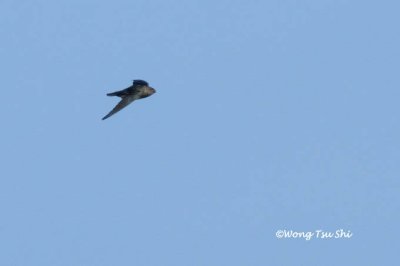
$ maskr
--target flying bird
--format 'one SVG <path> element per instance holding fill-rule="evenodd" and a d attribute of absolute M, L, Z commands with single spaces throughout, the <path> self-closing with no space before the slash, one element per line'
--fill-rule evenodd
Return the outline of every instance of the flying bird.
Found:
<path fill-rule="evenodd" d="M 146 98 L 147 97 L 155 93 L 156 91 L 154 88 L 150 87 L 148 83 L 146 81 L 142 80 L 133 80 L 133 85 L 123 90 L 110 93 L 107 94 L 107 96 L 116 96 L 121 97 L 121 101 L 105 116 L 101 119 L 104 120 L 108 118 L 121 110 L 134 101 L 138 99 Z"/>

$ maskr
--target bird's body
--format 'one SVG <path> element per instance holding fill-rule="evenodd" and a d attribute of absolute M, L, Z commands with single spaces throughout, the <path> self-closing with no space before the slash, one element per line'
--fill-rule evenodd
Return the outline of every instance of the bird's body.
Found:
<path fill-rule="evenodd" d="M 147 97 L 155 93 L 156 92 L 154 88 L 150 87 L 146 81 L 142 80 L 134 80 L 133 85 L 123 90 L 117 91 L 112 93 L 108 93 L 107 96 L 117 96 L 122 98 L 120 102 L 104 117 L 101 119 L 104 120 L 116 113 L 134 101 L 138 99 L 146 98 Z"/>

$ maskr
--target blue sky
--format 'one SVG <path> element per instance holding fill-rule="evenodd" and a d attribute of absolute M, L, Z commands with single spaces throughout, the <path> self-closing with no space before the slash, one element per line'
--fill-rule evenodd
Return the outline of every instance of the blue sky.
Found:
<path fill-rule="evenodd" d="M 0 186 L 0 265 L 60 266 L 65 265 L 378 265 L 388 265 L 396 258 L 399 235 L 399 152 L 400 148 L 399 103 L 399 49 L 400 45 L 398 1 L 290 0 L 256 1 L 75 1 L 5 1 L 0 2 L 0 16 L 2 92 L 0 110 L 2 114 Z M 136 102 L 104 122 L 100 119 L 119 101 L 105 93 L 125 88 L 138 78 L 147 80 L 158 92 L 152 96 Z M 277 230 L 336 232 L 339 228 L 354 233 L 350 239 L 326 239 L 276 238 Z"/>

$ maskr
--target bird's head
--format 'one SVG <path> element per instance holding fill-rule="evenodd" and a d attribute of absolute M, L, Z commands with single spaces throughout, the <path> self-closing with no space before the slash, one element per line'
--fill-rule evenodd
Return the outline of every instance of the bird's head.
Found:
<path fill-rule="evenodd" d="M 153 88 L 149 86 L 146 86 L 145 89 L 147 95 L 149 96 L 157 92 L 156 91 L 154 88 Z"/>
<path fill-rule="evenodd" d="M 150 87 L 148 83 L 146 81 L 142 80 L 133 80 L 133 86 L 137 88 L 140 88 L 143 92 L 142 98 L 143 97 L 147 97 L 157 92 L 156 91 L 154 88 Z"/>

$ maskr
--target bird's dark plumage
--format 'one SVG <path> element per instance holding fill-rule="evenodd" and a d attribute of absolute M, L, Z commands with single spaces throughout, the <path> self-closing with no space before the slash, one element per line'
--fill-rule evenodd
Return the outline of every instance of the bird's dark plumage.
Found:
<path fill-rule="evenodd" d="M 146 81 L 142 80 L 134 80 L 133 85 L 123 90 L 110 93 L 107 94 L 107 96 L 117 96 L 122 98 L 120 102 L 104 117 L 101 119 L 104 120 L 116 113 L 131 103 L 135 100 L 144 98 L 149 96 L 155 93 L 156 91 L 154 88 L 150 87 L 148 83 Z"/>
<path fill-rule="evenodd" d="M 133 85 L 136 85 L 149 86 L 149 85 L 146 81 L 142 80 L 133 80 Z"/>

